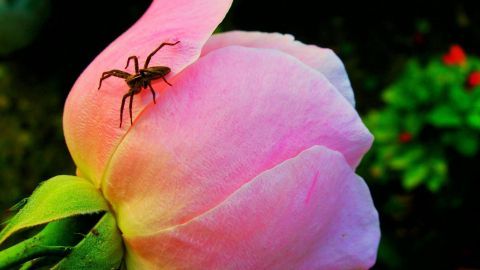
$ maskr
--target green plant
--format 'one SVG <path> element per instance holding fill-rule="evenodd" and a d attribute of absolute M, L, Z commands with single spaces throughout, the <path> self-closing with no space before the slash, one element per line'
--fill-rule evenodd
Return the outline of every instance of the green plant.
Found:
<path fill-rule="evenodd" d="M 460 46 L 454 45 L 443 58 L 435 57 L 425 64 L 421 64 L 419 60 L 413 59 L 406 64 L 405 70 L 396 81 L 383 92 L 382 98 L 386 105 L 383 109 L 372 111 L 366 117 L 367 126 L 371 129 L 375 136 L 374 147 L 368 158 L 368 168 L 373 179 L 383 182 L 399 178 L 404 188 L 408 190 L 424 185 L 432 192 L 439 190 L 446 182 L 448 177 L 448 153 L 453 150 L 464 156 L 470 157 L 478 154 L 480 133 L 480 59 L 476 57 L 467 57 Z"/>

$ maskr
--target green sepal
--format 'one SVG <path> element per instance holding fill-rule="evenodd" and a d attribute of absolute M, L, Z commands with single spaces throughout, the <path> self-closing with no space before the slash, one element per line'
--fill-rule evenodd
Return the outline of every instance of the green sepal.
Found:
<path fill-rule="evenodd" d="M 107 212 L 90 232 L 86 235 L 84 239 L 73 248 L 72 252 L 55 266 L 52 270 L 73 269 L 91 269 L 102 270 L 119 269 L 123 259 L 124 251 L 121 235 L 116 225 L 115 217 L 109 212 Z"/>
<path fill-rule="evenodd" d="M 8 223 L 6 227 L 0 232 L 0 244 L 14 233 L 24 229 L 65 218 L 78 215 L 97 213 L 109 210 L 108 205 L 98 190 L 88 181 L 82 178 L 74 176 L 65 176 L 64 175 L 54 177 L 44 182 L 36 189 L 23 207 Z"/>

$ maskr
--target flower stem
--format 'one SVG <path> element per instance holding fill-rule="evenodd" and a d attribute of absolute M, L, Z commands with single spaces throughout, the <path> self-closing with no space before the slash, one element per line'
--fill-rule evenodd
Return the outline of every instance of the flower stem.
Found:
<path fill-rule="evenodd" d="M 0 252 L 0 270 L 9 269 L 14 266 L 16 266 L 29 261 L 35 258 L 46 256 L 63 256 L 67 255 L 70 251 L 72 247 L 58 246 L 47 246 L 43 244 L 42 237 L 36 236 L 28 239 L 4 250 Z"/>

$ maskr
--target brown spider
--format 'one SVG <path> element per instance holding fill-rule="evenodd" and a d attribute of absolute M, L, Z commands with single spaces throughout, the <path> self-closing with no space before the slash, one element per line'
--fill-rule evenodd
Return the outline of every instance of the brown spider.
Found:
<path fill-rule="evenodd" d="M 112 76 L 125 79 L 126 83 L 130 88 L 127 94 L 123 95 L 120 111 L 120 129 L 122 125 L 123 112 L 126 99 L 130 96 L 129 108 L 129 112 L 131 123 L 132 125 L 132 110 L 133 96 L 140 93 L 144 89 L 149 88 L 152 94 L 154 104 L 156 104 L 155 97 L 155 91 L 151 85 L 151 81 L 157 79 L 163 79 L 168 85 L 172 86 L 165 78 L 166 75 L 170 73 L 171 69 L 169 67 L 161 66 L 148 67 L 148 66 L 153 55 L 159 51 L 164 45 L 173 46 L 179 43 L 180 41 L 173 43 L 162 43 L 159 47 L 149 54 L 142 69 L 139 69 L 138 60 L 138 56 L 131 56 L 127 59 L 127 63 L 125 69 L 128 68 L 130 60 L 134 60 L 135 70 L 135 75 L 124 71 L 115 69 L 109 71 L 103 72 L 100 80 L 98 89 L 100 89 L 103 80 Z"/>

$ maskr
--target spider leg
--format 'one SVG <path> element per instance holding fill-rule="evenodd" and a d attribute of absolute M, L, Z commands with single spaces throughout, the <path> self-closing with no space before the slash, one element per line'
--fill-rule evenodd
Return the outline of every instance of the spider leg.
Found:
<path fill-rule="evenodd" d="M 162 76 L 163 81 L 170 86 L 172 86 L 172 84 L 168 82 L 164 76 Z"/>
<path fill-rule="evenodd" d="M 132 114 L 132 109 L 134 94 L 136 93 L 132 92 L 130 95 L 129 110 L 130 119 L 131 125 L 133 125 Z"/>
<path fill-rule="evenodd" d="M 132 75 L 128 73 L 120 70 L 111 70 L 109 71 L 103 72 L 100 80 L 99 83 L 98 89 L 100 89 L 102 84 L 102 81 L 112 76 L 121 78 L 125 79 L 130 76 Z"/>
<path fill-rule="evenodd" d="M 121 128 L 122 124 L 123 116 L 123 112 L 126 99 L 127 98 L 131 95 L 132 95 L 131 91 L 131 89 L 128 93 L 123 96 L 121 105 L 120 114 L 120 124 L 119 128 Z"/>
<path fill-rule="evenodd" d="M 153 97 L 153 101 L 155 105 L 156 103 L 156 99 L 155 101 L 156 94 L 153 88 L 149 82 L 148 87 L 149 87 Z"/>
<path fill-rule="evenodd" d="M 127 61 L 127 63 L 125 69 L 127 69 L 129 65 L 131 59 L 132 60 L 134 61 L 135 73 L 137 74 L 139 71 L 138 57 L 136 56 L 130 56 Z"/>
<path fill-rule="evenodd" d="M 151 53 L 148 56 L 145 62 L 144 67 L 145 69 L 148 68 L 149 63 L 152 57 L 163 47 L 167 45 L 169 46 L 173 46 L 179 43 L 181 41 L 178 41 L 174 43 L 167 43 L 165 42 L 163 43 L 156 49 Z"/>

